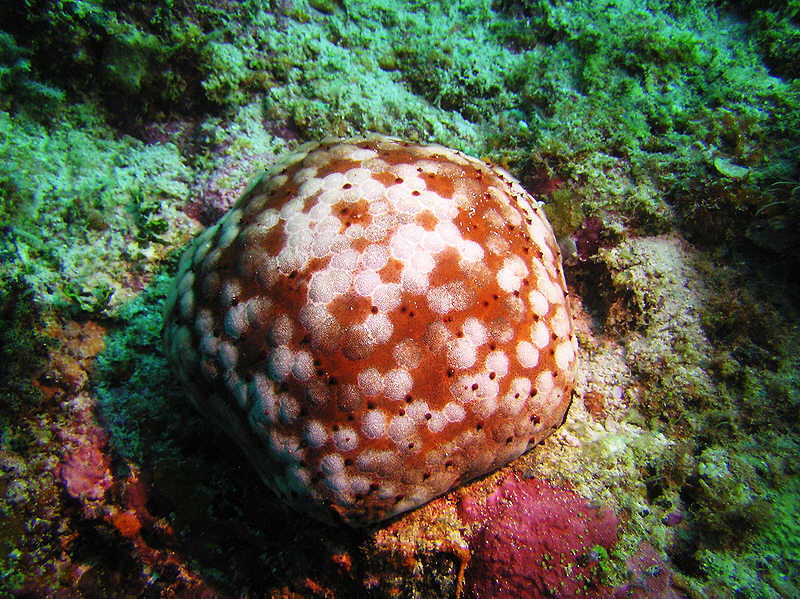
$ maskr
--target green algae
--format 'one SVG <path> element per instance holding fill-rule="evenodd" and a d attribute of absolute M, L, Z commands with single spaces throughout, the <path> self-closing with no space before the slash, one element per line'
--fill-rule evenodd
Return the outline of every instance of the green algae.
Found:
<path fill-rule="evenodd" d="M 743 3 L 748 13 L 752 10 L 749 28 L 767 64 L 779 75 L 789 79 L 795 79 L 800 77 L 800 14 L 800 7 L 795 0 L 784 3 L 771 3 L 767 6 L 754 6 L 749 2 Z"/>
<path fill-rule="evenodd" d="M 747 26 L 721 16 L 704 3 L 694 2 L 679 6 L 667 2 L 648 5 L 648 10 L 633 2 L 580 6 L 570 3 L 547 3 L 522 3 L 522 8 L 507 7 L 509 15 L 522 11 L 528 36 L 549 43 L 533 47 L 524 64 L 531 72 L 519 71 L 513 78 L 522 98 L 528 98 L 526 121 L 541 124 L 539 138 L 555 137 L 565 144 L 573 165 L 583 163 L 582 154 L 600 151 L 623 158 L 635 178 L 650 177 L 666 192 L 660 195 L 685 210 L 678 222 L 708 228 L 710 219 L 728 218 L 725 227 L 742 226 L 742 219 L 754 213 L 739 204 L 744 195 L 754 208 L 774 202 L 776 191 L 768 187 L 778 179 L 797 179 L 793 166 L 776 177 L 775 166 L 793 158 L 791 147 L 798 139 L 784 125 L 798 120 L 796 84 L 771 77 L 743 41 Z M 752 181 L 732 181 L 708 188 L 716 165 L 732 163 L 752 169 Z M 662 200 L 640 204 L 642 218 L 664 222 Z M 704 187 L 710 197 L 705 206 L 686 206 L 687 190 L 697 202 Z M 620 203 L 587 198 L 586 204 L 619 210 Z M 515 20 L 505 23 L 505 28 L 514 28 Z M 636 26 L 630 26 L 631 15 L 635 15 Z M 768 130 L 779 134 L 771 139 Z"/>
<path fill-rule="evenodd" d="M 126 11 L 116 10 L 107 3 L 91 0 L 70 0 L 57 3 L 37 2 L 25 7 L 8 5 L 0 14 L 6 27 L 32 55 L 31 62 L 35 69 L 58 87 L 78 95 L 89 93 L 99 99 L 115 122 L 130 125 L 138 118 L 149 119 L 166 112 L 183 112 L 211 107 L 215 98 L 203 94 L 203 76 L 213 76 L 214 69 L 227 67 L 216 62 L 204 50 L 214 30 L 230 22 L 230 15 L 215 14 L 208 4 L 198 4 L 190 16 L 184 15 L 171 3 L 154 6 L 132 6 Z"/>
<path fill-rule="evenodd" d="M 176 202 L 187 195 L 188 171 L 175 147 L 170 144 L 144 144 L 132 138 L 116 139 L 89 106 L 77 106 L 56 124 L 47 128 L 22 116 L 0 113 L 0 130 L 4 135 L 4 143 L 0 147 L 0 159 L 4 164 L 4 198 L 2 219 L 9 231 L 2 241 L 3 252 L 15 259 L 0 266 L 8 276 L 20 274 L 35 291 L 39 304 L 78 312 L 97 312 L 118 307 L 131 293 L 122 277 L 126 269 L 111 265 L 144 259 L 153 243 L 164 244 L 175 234 L 162 218 L 175 212 Z M 157 207 L 147 203 L 157 201 Z"/>
<path fill-rule="evenodd" d="M 245 64 L 243 53 L 234 44 L 216 42 L 212 41 L 205 46 L 205 57 L 209 67 L 209 75 L 202 84 L 210 99 L 221 105 L 232 104 L 236 101 L 234 93 L 248 74 L 248 70 Z"/>
<path fill-rule="evenodd" d="M 114 449 L 122 456 L 136 463 L 152 460 L 156 455 L 170 455 L 175 440 L 181 437 L 181 423 L 174 418 L 176 406 L 183 404 L 176 389 L 170 383 L 170 369 L 164 357 L 153 349 L 160 346 L 161 328 L 161 307 L 168 291 L 170 280 L 165 274 L 159 274 L 147 289 L 132 301 L 124 305 L 117 316 L 125 326 L 117 327 L 105 337 L 106 347 L 97 357 L 96 391 L 102 415 L 108 427 Z M 192 419 L 184 414 L 182 420 Z"/>
<path fill-rule="evenodd" d="M 305 17 L 299 21 L 246 2 L 229 15 L 203 4 L 184 14 L 171 4 L 154 9 L 152 14 L 116 13 L 95 3 L 70 2 L 54 14 L 37 13 L 26 22 L 66 21 L 65 56 L 87 56 L 86 40 L 97 27 L 105 38 L 126 45 L 124 54 L 133 56 L 125 65 L 116 65 L 112 44 L 103 66 L 124 82 L 108 86 L 139 95 L 141 104 L 158 104 L 154 91 L 194 108 L 198 89 L 209 103 L 231 110 L 267 91 L 269 116 L 289 122 L 304 138 L 375 130 L 421 140 L 431 139 L 506 163 L 517 169 L 540 169 L 539 155 L 546 150 L 559 178 L 567 180 L 588 214 L 613 211 L 627 215 L 633 225 L 663 231 L 674 220 L 663 200 L 683 202 L 688 190 L 699 192 L 719 169 L 729 164 L 750 169 L 752 181 L 731 181 L 715 188 L 704 206 L 684 206 L 689 225 L 707 212 L 738 215 L 737 200 L 745 195 L 753 210 L 770 205 L 764 228 L 787 227 L 779 207 L 785 206 L 785 189 L 770 184 L 791 179 L 791 167 L 774 168 L 792 158 L 782 140 L 768 132 L 780 130 L 790 137 L 798 119 L 793 86 L 767 75 L 756 55 L 740 43 L 748 28 L 718 14 L 705 3 L 655 3 L 646 10 L 635 3 L 584 6 L 567 3 L 522 3 L 517 7 L 468 2 L 445 6 L 434 2 L 422 12 L 410 12 L 390 1 L 368 6 L 354 3 L 294 6 Z M 593 193 L 605 179 L 610 167 L 605 153 L 632 182 L 624 197 Z M 149 90 L 141 78 L 165 73 L 178 79 L 191 69 L 196 82 L 159 81 Z M 42 45 L 40 39 L 27 39 L 34 51 Z M 59 71 L 80 74 L 76 67 Z M 80 24 L 79 15 L 95 25 Z M 248 27 L 239 19 L 248 13 Z M 177 55 L 187 63 L 179 69 Z M 767 193 L 755 194 L 754 184 Z M 439 34 L 448 31 L 446 44 Z"/>
<path fill-rule="evenodd" d="M 739 445 L 721 461 L 717 460 L 717 468 L 713 473 L 702 475 L 727 482 L 718 489 L 722 495 L 709 500 L 709 525 L 719 521 L 741 506 L 741 499 L 748 503 L 747 495 L 761 496 L 761 515 L 750 512 L 735 530 L 741 537 L 735 540 L 735 548 L 718 546 L 716 536 L 705 537 L 694 548 L 695 566 L 703 576 L 696 583 L 704 578 L 708 581 L 706 591 L 713 596 L 742 596 L 764 598 L 788 597 L 797 588 L 800 569 L 800 529 L 796 518 L 800 488 L 800 479 L 795 464 L 798 457 L 797 440 L 788 437 L 761 435 L 756 439 Z M 749 471 L 744 480 L 730 475 L 731 460 L 739 461 L 735 469 Z M 723 510 L 713 508 L 726 501 Z"/>
<path fill-rule="evenodd" d="M 0 32 L 0 97 L 4 98 L 0 106 L 3 110 L 14 109 L 24 106 L 37 107 L 34 111 L 38 117 L 43 117 L 45 113 L 52 111 L 64 101 L 64 95 L 62 91 L 31 78 L 31 68 L 30 57 L 32 53 L 29 49 L 19 46 L 13 36 L 5 32 Z"/>
<path fill-rule="evenodd" d="M 40 392 L 33 385 L 31 372 L 43 367 L 48 338 L 37 330 L 41 325 L 39 313 L 32 299 L 32 291 L 21 278 L 0 277 L 0 379 L 3 383 L 0 393 L 0 447 L 9 447 L 22 455 L 26 454 L 32 442 L 30 432 L 26 429 L 24 416 L 34 412 L 41 404 Z"/>

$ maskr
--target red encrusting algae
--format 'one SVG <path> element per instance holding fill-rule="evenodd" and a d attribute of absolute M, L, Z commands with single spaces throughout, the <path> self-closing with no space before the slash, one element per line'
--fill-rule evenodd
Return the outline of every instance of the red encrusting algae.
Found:
<path fill-rule="evenodd" d="M 611 599 L 614 590 L 601 581 L 601 547 L 606 551 L 616 543 L 618 519 L 612 510 L 592 507 L 587 500 L 568 488 L 558 488 L 544 481 L 509 476 L 482 503 L 468 497 L 462 500 L 460 511 L 464 522 L 478 525 L 469 540 L 472 552 L 471 560 L 465 576 L 467 597 L 491 597 L 495 599 L 564 599 L 578 596 L 590 599 Z"/>

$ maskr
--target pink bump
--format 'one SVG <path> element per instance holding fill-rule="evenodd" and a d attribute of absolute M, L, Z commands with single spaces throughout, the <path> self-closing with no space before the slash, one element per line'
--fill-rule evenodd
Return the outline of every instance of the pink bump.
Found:
<path fill-rule="evenodd" d="M 293 424 L 300 413 L 300 407 L 296 399 L 286 394 L 281 394 L 278 399 L 279 418 L 283 424 Z"/>
<path fill-rule="evenodd" d="M 292 322 L 286 314 L 279 314 L 272 322 L 269 328 L 268 339 L 272 345 L 287 345 L 292 339 L 292 333 L 293 331 Z"/>
<path fill-rule="evenodd" d="M 299 462 L 302 458 L 302 452 L 299 441 L 295 436 L 283 434 L 273 429 L 270 435 L 270 443 L 276 456 L 283 461 L 294 462 Z"/>
<path fill-rule="evenodd" d="M 377 286 L 372 293 L 372 300 L 374 305 L 383 312 L 390 312 L 400 305 L 402 298 L 402 291 L 399 285 L 394 283 L 385 283 Z"/>
<path fill-rule="evenodd" d="M 344 461 L 341 455 L 336 453 L 325 455 L 320 462 L 320 468 L 322 472 L 328 475 L 336 474 L 342 472 L 345 466 Z"/>
<path fill-rule="evenodd" d="M 325 428 L 319 421 L 314 420 L 307 423 L 305 427 L 305 433 L 304 437 L 311 447 L 321 447 L 326 441 L 328 437 L 328 434 Z"/>
<path fill-rule="evenodd" d="M 481 322 L 481 321 L 474 317 L 468 317 L 465 321 L 463 327 L 465 338 L 469 340 L 473 345 L 478 346 L 485 344 L 488 337 L 488 333 L 486 327 Z"/>
<path fill-rule="evenodd" d="M 454 304 L 452 296 L 449 290 L 446 286 L 440 286 L 430 289 L 427 294 L 427 299 L 430 309 L 437 314 L 446 314 L 452 310 L 453 310 Z"/>
<path fill-rule="evenodd" d="M 325 270 L 314 273 L 309 284 L 308 297 L 310 301 L 327 304 L 335 298 L 338 294 L 335 288 L 330 272 Z"/>
<path fill-rule="evenodd" d="M 550 331 L 544 322 L 540 320 L 533 325 L 531 329 L 531 339 L 534 345 L 540 349 L 546 348 L 550 341 Z"/>
<path fill-rule="evenodd" d="M 453 396 L 462 403 L 469 403 L 478 400 L 491 399 L 496 398 L 499 392 L 499 385 L 496 379 L 491 378 L 490 374 L 485 372 L 474 375 L 465 375 L 460 378 L 450 386 L 450 390 Z"/>
<path fill-rule="evenodd" d="M 342 428 L 334 432 L 332 436 L 333 443 L 339 451 L 345 453 L 353 450 L 358 444 L 358 435 L 353 429 L 348 427 L 349 428 Z"/>
<path fill-rule="evenodd" d="M 538 364 L 539 358 L 539 351 L 529 342 L 525 341 L 521 341 L 517 344 L 516 351 L 517 359 L 521 366 L 525 368 L 533 368 Z"/>
<path fill-rule="evenodd" d="M 299 351 L 295 356 L 294 363 L 292 367 L 292 374 L 297 380 L 304 383 L 309 381 L 314 372 L 313 359 L 310 353 L 303 351 Z"/>
<path fill-rule="evenodd" d="M 226 308 L 231 306 L 236 303 L 238 303 L 242 293 L 241 284 L 235 280 L 226 280 L 222 286 L 221 294 L 221 299 Z"/>
<path fill-rule="evenodd" d="M 436 411 L 431 412 L 431 418 L 427 422 L 427 426 L 430 431 L 434 433 L 438 433 L 442 431 L 447 426 L 448 420 L 444 412 Z"/>
<path fill-rule="evenodd" d="M 447 421 L 452 423 L 461 422 L 466 417 L 466 413 L 462 406 L 458 404 L 453 402 L 448 402 L 444 408 L 443 413 Z"/>
<path fill-rule="evenodd" d="M 410 417 L 417 425 L 422 425 L 426 423 L 426 416 L 431 414 L 427 402 L 420 400 L 415 400 L 408 404 L 405 409 L 406 415 Z"/>
<path fill-rule="evenodd" d="M 371 173 L 368 169 L 361 167 L 355 167 L 357 168 L 352 168 L 345 172 L 345 177 L 349 182 L 354 183 L 361 183 L 366 181 L 371 178 Z"/>
<path fill-rule="evenodd" d="M 352 271 L 356 269 L 360 255 L 357 251 L 348 248 L 332 256 L 329 266 L 332 268 L 340 269 L 346 271 Z"/>
<path fill-rule="evenodd" d="M 198 311 L 195 321 L 195 331 L 202 336 L 208 335 L 210 336 L 212 332 L 214 324 L 214 318 L 210 310 L 206 309 Z"/>
<path fill-rule="evenodd" d="M 417 246 L 415 242 L 397 231 L 392 237 L 389 244 L 392 257 L 404 263 L 412 258 Z"/>
<path fill-rule="evenodd" d="M 292 466 L 287 469 L 287 479 L 289 488 L 299 494 L 308 494 L 311 482 L 311 476 L 307 469 L 297 466 Z"/>
<path fill-rule="evenodd" d="M 511 387 L 511 391 L 519 394 L 522 396 L 529 396 L 532 386 L 532 384 L 529 378 L 522 377 L 518 377 L 512 380 Z"/>
<path fill-rule="evenodd" d="M 545 281 L 539 280 L 539 287 L 543 292 L 551 304 L 561 304 L 564 300 L 564 294 L 561 286 L 552 282 L 548 277 Z"/>
<path fill-rule="evenodd" d="M 562 370 L 567 370 L 574 357 L 574 353 L 571 340 L 561 342 L 556 348 L 555 355 L 556 366 Z"/>
<path fill-rule="evenodd" d="M 504 260 L 503 267 L 497 272 L 497 281 L 500 288 L 507 292 L 518 291 L 521 287 L 523 278 L 529 274 L 528 268 L 519 256 L 513 255 Z"/>
<path fill-rule="evenodd" d="M 371 367 L 361 371 L 358 375 L 358 385 L 362 392 L 367 396 L 373 396 L 377 395 L 383 391 L 384 384 L 383 377 L 377 369 Z"/>
<path fill-rule="evenodd" d="M 379 181 L 370 178 L 358 184 L 358 191 L 363 198 L 368 201 L 374 201 L 381 197 L 385 192 L 385 188 Z M 357 195 L 353 200 L 359 199 Z"/>
<path fill-rule="evenodd" d="M 354 290 L 360 295 L 366 297 L 370 296 L 373 292 L 381 283 L 380 275 L 373 271 L 362 271 L 355 276 L 353 283 Z"/>
<path fill-rule="evenodd" d="M 284 346 L 280 346 L 273 349 L 269 357 L 268 366 L 268 370 L 271 378 L 279 382 L 284 380 L 289 373 L 291 372 L 295 362 L 295 358 L 292 351 Z"/>
<path fill-rule="evenodd" d="M 549 371 L 544 371 L 538 374 L 535 380 L 535 386 L 537 394 L 546 395 L 554 388 L 554 380 L 552 372 L 548 370 Z"/>
<path fill-rule="evenodd" d="M 369 203 L 368 212 L 373 215 L 377 215 L 384 214 L 389 212 L 390 208 L 389 204 L 384 200 L 376 200 Z"/>
<path fill-rule="evenodd" d="M 408 293 L 415 295 L 420 295 L 427 292 L 429 285 L 429 281 L 427 273 L 415 270 L 404 268 L 402 275 L 402 289 Z"/>
<path fill-rule="evenodd" d="M 483 259 L 484 255 L 484 250 L 477 242 L 469 240 L 463 242 L 460 246 L 460 252 L 463 259 L 468 262 L 476 262 Z"/>
<path fill-rule="evenodd" d="M 221 364 L 225 369 L 230 370 L 236 366 L 238 359 L 238 350 L 236 346 L 228 342 L 219 343 L 218 358 Z"/>
<path fill-rule="evenodd" d="M 338 172 L 334 172 L 329 174 L 322 179 L 322 184 L 321 189 L 326 190 L 337 191 L 341 189 L 344 184 L 348 182 L 346 177 L 342 173 Z"/>
<path fill-rule="evenodd" d="M 183 294 L 180 298 L 179 306 L 182 317 L 187 320 L 191 318 L 194 312 L 195 306 L 195 297 L 193 292 L 190 290 Z"/>
<path fill-rule="evenodd" d="M 497 397 L 486 397 L 479 400 L 469 405 L 471 410 L 479 419 L 487 419 L 493 415 L 497 409 L 498 405 Z"/>
<path fill-rule="evenodd" d="M 257 328 L 263 325 L 271 305 L 271 303 L 267 298 L 255 297 L 246 302 L 246 315 L 248 324 L 250 328 Z"/>
<path fill-rule="evenodd" d="M 375 409 L 366 412 L 362 420 L 362 431 L 369 439 L 376 439 L 381 437 L 384 433 L 386 425 L 386 419 L 384 414 L 382 411 Z"/>
<path fill-rule="evenodd" d="M 486 358 L 485 365 L 487 371 L 494 372 L 497 377 L 502 378 L 508 373 L 508 359 L 504 352 L 498 350 L 489 353 Z"/>
<path fill-rule="evenodd" d="M 405 369 L 393 369 L 387 372 L 384 377 L 384 394 L 391 399 L 396 400 L 403 399 L 412 389 L 413 381 L 410 375 Z"/>
<path fill-rule="evenodd" d="M 406 267 L 410 268 L 421 273 L 428 274 L 435 268 L 436 262 L 433 256 L 429 252 L 422 250 L 418 250 L 411 256 L 410 260 L 406 263 Z"/>
<path fill-rule="evenodd" d="M 368 315 L 364 323 L 364 327 L 371 342 L 375 344 L 382 344 L 387 342 L 391 337 L 394 328 L 392 323 L 386 314 L 382 313 L 372 314 Z"/>
<path fill-rule="evenodd" d="M 465 338 L 457 338 L 449 343 L 447 353 L 448 363 L 452 368 L 459 369 L 465 369 L 473 366 L 477 359 L 477 354 L 476 349 L 469 339 Z"/>
<path fill-rule="evenodd" d="M 558 307 L 550 322 L 550 325 L 556 335 L 563 338 L 569 335 L 571 327 L 569 317 L 564 306 L 563 305 Z"/>
<path fill-rule="evenodd" d="M 384 267 L 388 261 L 389 255 L 388 249 L 385 246 L 372 244 L 372 245 L 367 246 L 361 256 L 361 262 L 364 268 L 377 271 Z"/>
<path fill-rule="evenodd" d="M 549 309 L 549 305 L 544 295 L 539 290 L 534 290 L 529 293 L 529 303 L 534 313 L 540 317 L 545 315 Z"/>
<path fill-rule="evenodd" d="M 371 481 L 363 476 L 358 476 L 350 478 L 350 491 L 357 495 L 364 495 L 368 493 L 370 489 Z"/>
<path fill-rule="evenodd" d="M 388 430 L 389 437 L 398 445 L 400 445 L 404 443 L 406 439 L 412 435 L 416 429 L 416 427 L 412 419 L 406 416 L 399 416 L 394 418 L 393 418 Z"/>
<path fill-rule="evenodd" d="M 420 346 L 411 338 L 405 338 L 398 343 L 393 350 L 392 357 L 398 365 L 408 370 L 413 370 L 419 366 L 422 356 Z"/>
<path fill-rule="evenodd" d="M 331 398 L 331 392 L 327 384 L 318 379 L 310 382 L 306 388 L 305 399 L 312 405 L 319 407 L 324 406 Z"/>

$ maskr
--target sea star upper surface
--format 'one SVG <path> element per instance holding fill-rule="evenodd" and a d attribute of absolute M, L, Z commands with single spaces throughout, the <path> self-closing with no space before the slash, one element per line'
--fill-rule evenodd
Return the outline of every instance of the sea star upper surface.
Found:
<path fill-rule="evenodd" d="M 366 526 L 421 505 L 461 483 L 498 468 L 541 441 L 561 424 L 569 405 L 577 363 L 577 352 L 558 247 L 550 226 L 536 201 L 505 171 L 451 149 L 377 136 L 304 145 L 256 180 L 223 218 L 196 238 L 183 255 L 166 308 L 164 341 L 166 352 L 198 410 L 221 425 L 242 448 L 266 483 L 292 506 L 323 520 Z"/>

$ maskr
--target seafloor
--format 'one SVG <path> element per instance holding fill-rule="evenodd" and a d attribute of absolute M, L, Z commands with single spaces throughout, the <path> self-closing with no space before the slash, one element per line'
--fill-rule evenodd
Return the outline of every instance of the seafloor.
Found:
<path fill-rule="evenodd" d="M 300 0 L 124 3 L 107 0 L 30 1 L 0 5 L 0 291 L 0 597 L 245 597 L 800 598 L 800 489 L 798 285 L 800 202 L 800 3 L 751 0 L 647 2 Z M 542 201 L 561 241 L 583 363 L 567 423 L 545 442 L 509 466 L 383 526 L 359 532 L 323 526 L 288 511 L 272 498 L 235 448 L 189 407 L 160 353 L 161 306 L 181 247 L 194 233 L 217 219 L 254 174 L 303 141 L 370 131 L 444 144 L 503 165 Z"/>

